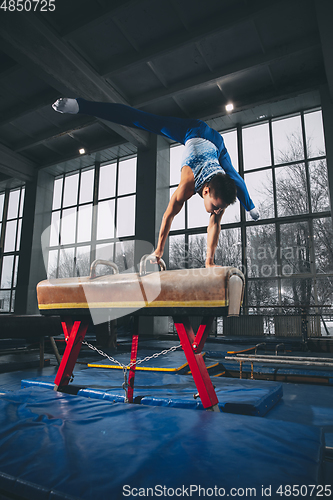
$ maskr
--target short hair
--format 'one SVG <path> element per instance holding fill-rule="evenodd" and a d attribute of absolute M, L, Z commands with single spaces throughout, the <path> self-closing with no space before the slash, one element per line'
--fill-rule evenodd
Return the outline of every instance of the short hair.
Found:
<path fill-rule="evenodd" d="M 218 173 L 206 184 L 209 188 L 215 198 L 219 198 L 229 205 L 235 203 L 237 194 L 237 190 L 235 182 L 231 177 L 224 173 Z"/>

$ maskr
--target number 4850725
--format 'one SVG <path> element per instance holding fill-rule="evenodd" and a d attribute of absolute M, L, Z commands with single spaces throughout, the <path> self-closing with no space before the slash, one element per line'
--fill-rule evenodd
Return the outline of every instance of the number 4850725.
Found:
<path fill-rule="evenodd" d="M 0 7 L 3 11 L 15 12 L 14 11 L 20 12 L 24 11 L 27 12 L 31 11 L 50 12 L 54 11 L 56 7 L 55 4 L 55 0 L 3 0 Z"/>

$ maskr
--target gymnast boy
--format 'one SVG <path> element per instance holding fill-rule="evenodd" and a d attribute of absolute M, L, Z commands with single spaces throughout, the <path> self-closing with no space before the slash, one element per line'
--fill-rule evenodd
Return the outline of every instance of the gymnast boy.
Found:
<path fill-rule="evenodd" d="M 204 206 L 210 216 L 207 231 L 207 244 L 206 267 L 214 267 L 214 257 L 219 237 L 221 220 L 225 210 L 229 205 L 234 203 L 237 197 L 254 220 L 259 219 L 259 213 L 250 197 L 244 181 L 232 165 L 231 160 L 221 135 L 202 121 L 197 119 L 185 119 L 154 115 L 119 103 L 90 102 L 80 98 L 76 99 L 64 98 L 56 101 L 52 106 L 57 112 L 75 114 L 79 113 L 93 116 L 126 126 L 137 128 L 159 135 L 164 136 L 185 145 L 181 168 L 181 180 L 171 198 L 162 220 L 157 246 L 154 252 L 157 264 L 162 257 L 167 237 L 169 233 L 173 219 L 180 211 L 186 201 L 197 193 L 203 198 Z"/>

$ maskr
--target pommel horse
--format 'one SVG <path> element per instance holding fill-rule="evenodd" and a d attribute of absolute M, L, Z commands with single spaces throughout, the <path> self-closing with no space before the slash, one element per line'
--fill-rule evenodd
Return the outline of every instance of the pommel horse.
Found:
<path fill-rule="evenodd" d="M 37 296 L 40 313 L 44 315 L 60 315 L 63 330 L 67 344 L 55 380 L 55 390 L 59 391 L 70 382 L 75 364 L 92 316 L 100 311 L 107 312 L 114 318 L 132 314 L 136 319 L 132 341 L 131 360 L 128 382 L 128 401 L 133 402 L 134 379 L 138 345 L 138 316 L 171 316 L 173 320 L 185 355 L 204 408 L 213 411 L 219 411 L 218 400 L 202 356 L 202 351 L 215 316 L 238 316 L 243 296 L 245 280 L 243 273 L 235 267 L 219 267 L 165 271 L 165 264 L 161 261 L 161 272 L 146 273 L 146 262 L 152 256 L 146 255 L 141 259 L 139 273 L 121 273 L 113 262 L 97 260 L 92 263 L 89 277 L 51 279 L 40 282 L 37 286 Z M 201 324 L 195 335 L 191 326 L 189 316 L 202 316 Z M 114 274 L 96 276 L 96 267 L 101 264 L 109 266 Z"/>

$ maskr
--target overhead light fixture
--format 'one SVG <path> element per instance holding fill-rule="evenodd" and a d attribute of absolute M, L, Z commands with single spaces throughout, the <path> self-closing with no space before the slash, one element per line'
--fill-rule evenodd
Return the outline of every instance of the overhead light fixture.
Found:
<path fill-rule="evenodd" d="M 82 155 L 86 153 L 85 149 L 84 148 L 80 148 L 82 149 L 79 149 L 79 153 Z"/>
<path fill-rule="evenodd" d="M 234 108 L 234 105 L 231 103 L 230 103 L 226 105 L 225 108 L 227 112 L 231 112 Z"/>

